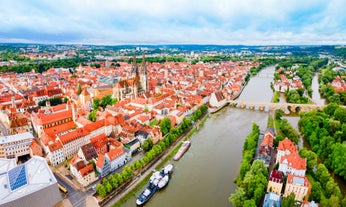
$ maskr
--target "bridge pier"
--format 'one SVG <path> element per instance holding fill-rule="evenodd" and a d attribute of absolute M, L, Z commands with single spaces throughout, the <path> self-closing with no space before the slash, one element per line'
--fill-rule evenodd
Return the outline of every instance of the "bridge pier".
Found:
<path fill-rule="evenodd" d="M 282 103 L 261 103 L 243 102 L 232 100 L 230 100 L 229 103 L 232 107 L 237 107 L 237 108 L 254 110 L 267 111 L 275 111 L 276 109 L 280 109 L 286 112 L 287 112 L 287 110 L 294 113 L 297 113 L 301 111 L 310 111 L 315 109 L 316 110 L 320 110 L 325 106 L 320 105 L 310 104 L 302 104 Z"/>

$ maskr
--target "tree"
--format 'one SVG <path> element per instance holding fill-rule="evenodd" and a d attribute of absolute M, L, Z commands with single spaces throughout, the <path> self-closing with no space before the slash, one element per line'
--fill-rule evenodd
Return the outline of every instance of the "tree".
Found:
<path fill-rule="evenodd" d="M 230 198 L 229 196 L 229 201 L 234 205 L 232 206 L 239 207 L 243 207 L 244 202 L 246 199 L 246 194 L 244 189 L 240 187 L 236 189 L 235 193 L 231 194 Z"/>
<path fill-rule="evenodd" d="M 321 198 L 323 194 L 323 189 L 320 183 L 321 182 L 315 181 L 313 183 L 312 181 L 312 186 L 311 193 L 309 197 L 309 200 L 313 200 L 317 202 L 320 202 Z"/>
<path fill-rule="evenodd" d="M 99 194 L 101 197 L 105 197 L 107 194 L 106 188 L 105 188 L 103 184 L 98 183 L 96 187 L 96 191 L 98 195 Z"/>
<path fill-rule="evenodd" d="M 105 182 L 103 185 L 105 186 L 106 190 L 107 193 L 111 192 L 113 189 L 113 188 L 110 182 L 108 181 L 109 182 Z"/>
<path fill-rule="evenodd" d="M 151 138 L 147 138 L 149 139 L 146 139 L 143 143 L 141 148 L 146 152 L 147 152 L 152 149 L 153 145 L 153 142 Z"/>
<path fill-rule="evenodd" d="M 284 112 L 280 109 L 279 109 L 275 111 L 275 119 L 277 120 L 281 120 L 282 116 Z"/>
<path fill-rule="evenodd" d="M 113 189 L 116 189 L 118 187 L 118 183 L 119 184 L 117 179 L 115 175 L 113 174 L 109 176 L 109 181 L 112 186 Z"/>
<path fill-rule="evenodd" d="M 312 170 L 317 164 L 317 154 L 305 148 L 301 148 L 299 151 L 299 155 L 303 158 L 307 158 L 307 166 L 308 170 L 312 171 Z"/>
<path fill-rule="evenodd" d="M 121 174 L 124 179 L 125 180 L 126 180 L 133 176 L 134 173 L 133 172 L 129 166 L 127 165 L 126 165 L 123 170 L 122 173 L 123 174 Z"/>
<path fill-rule="evenodd" d="M 110 95 L 107 95 L 103 97 L 100 102 L 100 106 L 104 109 L 105 109 L 107 105 L 111 105 L 115 103 L 117 101 L 116 99 L 112 99 Z"/>
<path fill-rule="evenodd" d="M 335 119 L 340 121 L 342 123 L 346 123 L 346 109 L 344 108 L 337 108 L 334 113 L 334 115 Z"/>
<path fill-rule="evenodd" d="M 98 110 L 99 106 L 100 108 L 101 100 L 97 98 L 96 98 L 94 99 L 93 100 L 93 108 L 94 110 Z"/>
<path fill-rule="evenodd" d="M 295 195 L 293 192 L 288 196 L 283 198 L 282 201 L 282 205 L 280 206 L 285 207 L 295 207 Z"/>
<path fill-rule="evenodd" d="M 124 181 L 124 180 L 121 174 L 117 173 L 116 172 L 115 177 L 119 184 L 123 183 Z"/>
<path fill-rule="evenodd" d="M 332 195 L 331 196 L 329 200 L 329 205 L 327 206 L 332 207 L 341 207 L 340 202 L 340 200 L 338 196 Z"/>
<path fill-rule="evenodd" d="M 325 195 L 329 198 L 333 193 L 334 195 L 334 191 L 335 191 L 337 186 L 333 179 L 331 179 L 326 183 L 325 188 Z"/>
<path fill-rule="evenodd" d="M 160 129 L 163 134 L 164 135 L 168 133 L 170 131 L 171 127 L 171 122 L 169 118 L 166 117 L 162 120 L 161 121 L 159 125 Z"/>
<path fill-rule="evenodd" d="M 95 122 L 97 118 L 96 110 L 91 111 L 88 115 L 88 120 Z"/>
<path fill-rule="evenodd" d="M 252 199 L 250 200 L 245 200 L 244 203 L 244 207 L 257 207 L 256 202 Z"/>
<path fill-rule="evenodd" d="M 319 180 L 323 187 L 325 187 L 327 183 L 330 179 L 331 177 L 328 170 L 325 166 L 324 164 L 319 164 L 316 171 L 316 175 L 315 173 L 317 179 Z"/>
<path fill-rule="evenodd" d="M 346 196 L 342 199 L 341 204 L 342 206 L 346 206 Z"/>
<path fill-rule="evenodd" d="M 346 146 L 345 144 L 337 143 L 333 145 L 332 152 L 329 156 L 332 162 L 331 164 L 331 168 L 333 169 L 336 174 L 338 174 L 346 179 L 346 161 L 345 157 L 346 151 Z"/>
<path fill-rule="evenodd" d="M 138 161 L 135 161 L 133 165 L 135 169 L 141 169 L 143 165 L 142 166 L 142 161 L 140 160 L 136 160 Z"/>
<path fill-rule="evenodd" d="M 82 92 L 82 88 L 80 84 L 78 84 L 77 95 L 80 95 Z"/>

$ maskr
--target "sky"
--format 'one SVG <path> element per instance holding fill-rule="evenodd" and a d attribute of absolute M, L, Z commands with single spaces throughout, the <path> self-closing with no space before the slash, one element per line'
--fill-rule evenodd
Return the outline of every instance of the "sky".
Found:
<path fill-rule="evenodd" d="M 346 0 L 54 0 L 0 0 L 0 42 L 7 43 L 14 42 L 33 43 L 117 45 L 130 44 L 209 44 L 232 45 L 295 45 L 346 44 Z"/>

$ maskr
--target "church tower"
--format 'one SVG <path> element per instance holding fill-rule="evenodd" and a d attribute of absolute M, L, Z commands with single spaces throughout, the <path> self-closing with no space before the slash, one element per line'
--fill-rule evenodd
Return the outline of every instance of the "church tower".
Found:
<path fill-rule="evenodd" d="M 132 72 L 131 70 L 132 76 L 133 77 L 137 77 L 139 76 L 138 65 L 137 67 L 136 56 L 136 51 L 134 51 L 132 66 Z"/>
<path fill-rule="evenodd" d="M 142 84 L 142 90 L 143 88 L 144 92 L 147 92 L 149 90 L 148 83 L 148 78 L 146 63 L 145 59 L 145 55 L 143 53 L 142 64 L 140 78 L 141 86 Z"/>

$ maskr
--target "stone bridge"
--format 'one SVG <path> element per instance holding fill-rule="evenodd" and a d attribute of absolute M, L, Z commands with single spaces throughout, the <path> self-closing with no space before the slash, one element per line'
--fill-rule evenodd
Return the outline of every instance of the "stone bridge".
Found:
<path fill-rule="evenodd" d="M 232 101 L 228 101 L 230 106 L 245 109 L 255 110 L 264 111 L 273 111 L 277 109 L 280 109 L 284 111 L 288 110 L 291 112 L 309 111 L 321 109 L 325 106 L 324 105 L 308 104 L 303 104 L 283 103 L 263 103 L 249 102 L 245 101 L 231 100 Z"/>

